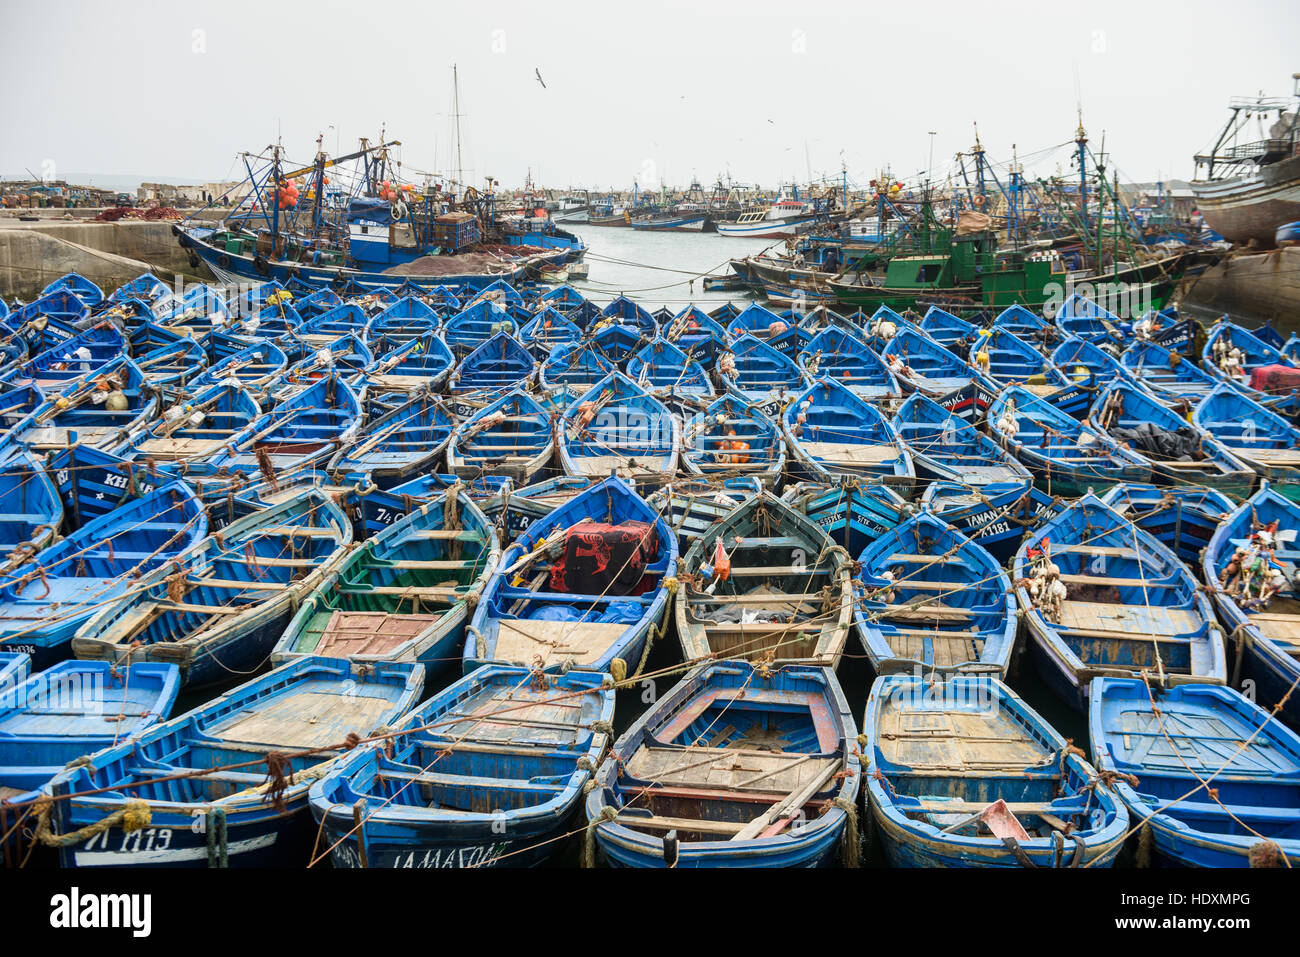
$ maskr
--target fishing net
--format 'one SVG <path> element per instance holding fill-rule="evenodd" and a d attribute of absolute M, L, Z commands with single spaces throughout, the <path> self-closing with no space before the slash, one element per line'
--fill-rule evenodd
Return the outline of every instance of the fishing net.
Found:
<path fill-rule="evenodd" d="M 657 531 L 653 524 L 631 521 L 615 525 L 586 521 L 573 526 L 566 534 L 564 554 L 551 570 L 550 591 L 583 594 L 631 595 L 643 592 L 648 586 L 643 580 L 646 567 L 652 562 L 658 550 Z"/>

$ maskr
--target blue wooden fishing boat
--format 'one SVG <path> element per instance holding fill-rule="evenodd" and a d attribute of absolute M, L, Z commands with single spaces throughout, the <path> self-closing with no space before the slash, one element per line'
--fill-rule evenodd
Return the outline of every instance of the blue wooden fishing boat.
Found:
<path fill-rule="evenodd" d="M 38 298 L 9 312 L 3 321 L 6 327 L 24 336 L 30 336 L 29 345 L 40 343 L 40 349 L 52 346 L 55 340 L 75 334 L 78 328 L 90 318 L 90 308 L 78 297 L 68 290 L 61 290 Z"/>
<path fill-rule="evenodd" d="M 1066 868 L 1111 866 L 1123 844 L 1130 820 L 1126 807 L 1074 747 L 1001 680 L 991 675 L 956 675 L 936 680 L 916 675 L 893 674 L 878 679 L 871 688 L 864 719 L 865 761 L 869 810 L 889 865 L 896 867 L 987 867 Z"/>
<path fill-rule="evenodd" d="M 573 321 L 551 306 L 545 306 L 535 316 L 521 327 L 518 338 L 539 360 L 545 360 L 557 346 L 573 344 L 582 338 L 582 329 Z"/>
<path fill-rule="evenodd" d="M 1074 385 L 1093 393 L 1110 383 L 1135 384 L 1124 367 L 1112 353 L 1089 341 L 1071 336 L 1059 344 L 1050 354 L 1050 359 Z"/>
<path fill-rule="evenodd" d="M 984 672 L 1005 677 L 1019 625 L 1016 600 L 1006 574 L 992 555 L 930 512 L 924 510 L 870 543 L 857 558 L 862 571 L 855 575 L 853 614 L 855 629 L 876 673 L 911 672 Z"/>
<path fill-rule="evenodd" d="M 250 344 L 245 340 L 219 334 L 210 341 L 209 352 L 213 362 L 191 382 L 194 388 L 198 388 L 233 380 L 239 382 L 256 397 L 264 396 L 268 388 L 279 380 L 289 365 L 288 355 L 278 346 L 270 342 L 257 342 Z"/>
<path fill-rule="evenodd" d="M 676 629 L 686 662 L 726 659 L 761 661 L 795 661 L 837 668 L 848 638 L 853 607 L 848 555 L 834 546 L 820 526 L 767 490 L 752 494 L 693 541 L 682 560 L 675 606 Z"/>
<path fill-rule="evenodd" d="M 797 360 L 799 367 L 809 379 L 824 376 L 838 380 L 860 396 L 871 401 L 887 400 L 901 397 L 902 390 L 897 379 L 877 354 L 858 337 L 837 326 L 830 326 L 815 334 L 799 354 Z"/>
<path fill-rule="evenodd" d="M 819 482 L 799 482 L 786 486 L 781 496 L 821 527 L 835 544 L 842 546 L 852 555 L 857 554 L 872 541 L 906 519 L 910 508 L 901 496 L 891 488 L 881 484 L 872 484 L 856 477 L 843 476 L 829 485 Z"/>
<path fill-rule="evenodd" d="M 1295 382 L 1300 374 L 1295 372 L 1297 366 L 1276 348 L 1237 324 L 1222 320 L 1208 331 L 1201 355 L 1201 365 L 1219 380 L 1230 383 L 1255 401 L 1265 405 L 1283 407 L 1293 410 L 1300 406 L 1300 397 L 1297 393 Z M 1261 371 L 1270 366 L 1283 366 L 1293 373 L 1280 383 L 1274 383 Z"/>
<path fill-rule="evenodd" d="M 1088 683 L 1098 675 L 1129 676 L 1145 670 L 1162 685 L 1201 682 L 1222 684 L 1226 679 L 1223 637 L 1207 597 L 1185 565 L 1164 544 L 1103 504 L 1095 495 L 1087 494 L 1035 529 L 1014 557 L 1012 576 L 1032 641 L 1030 647 L 1046 681 L 1073 707 L 1085 708 Z"/>
<path fill-rule="evenodd" d="M 395 721 L 415 704 L 423 687 L 424 667 L 407 663 L 352 664 L 345 660 L 310 657 L 292 660 L 179 717 L 147 729 L 134 740 L 102 750 L 90 762 L 64 770 L 50 785 L 56 799 L 50 821 L 56 835 L 98 823 L 138 802 L 148 805 L 150 828 L 128 832 L 119 824 L 58 849 L 62 867 L 132 866 L 137 867 L 303 865 L 309 861 L 316 829 L 307 810 L 307 792 L 354 735 L 362 739 Z M 157 780 L 191 772 L 201 775 Z M 267 761 L 261 773 L 251 765 Z M 104 792 L 71 798 L 88 791 Z"/>
<path fill-rule="evenodd" d="M 732 342 L 727 353 L 722 354 L 717 367 L 721 382 L 725 387 L 760 405 L 765 414 L 775 416 L 789 395 L 806 387 L 808 380 L 794 360 L 754 336 L 744 335 Z"/>
<path fill-rule="evenodd" d="M 21 443 L 35 452 L 62 450 L 74 444 L 108 449 L 126 437 L 130 430 L 157 414 L 160 402 L 158 395 L 148 387 L 140 370 L 132 360 L 121 357 L 101 367 L 95 375 L 73 383 L 61 392 L 50 391 L 42 404 L 11 428 L 5 437 L 5 443 Z"/>
<path fill-rule="evenodd" d="M 539 368 L 539 386 L 548 391 L 567 391 L 574 395 L 581 394 L 597 384 L 612 372 L 618 371 L 618 363 L 604 354 L 591 340 L 556 347 Z"/>
<path fill-rule="evenodd" d="M 1280 349 L 1282 354 L 1294 364 L 1300 365 L 1300 336 L 1293 332 Z"/>
<path fill-rule="evenodd" d="M 174 481 L 90 521 L 65 538 L 0 576 L 0 650 L 25 652 L 31 656 L 33 668 L 39 671 L 69 656 L 69 642 L 78 628 L 105 604 L 133 590 L 138 577 L 157 568 L 206 537 L 209 525 L 201 504 L 187 485 Z"/>
<path fill-rule="evenodd" d="M 21 423 L 46 402 L 46 396 L 36 385 L 27 385 L 16 389 L 0 391 L 0 427 L 6 434 L 5 438 L 0 439 L 0 448 L 11 449 L 15 444 L 9 440 L 8 433 Z"/>
<path fill-rule="evenodd" d="M 568 475 L 597 477 L 615 473 L 622 477 L 642 482 L 655 482 L 675 472 L 681 443 L 681 423 L 662 403 L 624 375 L 616 372 L 608 376 L 571 404 L 558 424 L 558 444 L 561 466 Z"/>
<path fill-rule="evenodd" d="M 928 485 L 920 500 L 921 506 L 989 552 L 1001 566 L 1010 559 L 1020 546 L 1025 534 L 1057 511 L 1061 501 L 1035 488 L 1027 482 L 996 483 L 976 488 L 962 483 L 935 481 Z"/>
<path fill-rule="evenodd" d="M 728 336 L 734 342 L 747 335 L 763 340 L 767 340 L 788 330 L 790 322 L 759 303 L 751 303 L 726 321 L 724 327 Z"/>
<path fill-rule="evenodd" d="M 1238 677 L 1254 681 L 1255 699 L 1269 709 L 1285 701 L 1279 716 L 1293 728 L 1300 727 L 1300 701 L 1293 692 L 1300 675 L 1300 590 L 1296 583 L 1300 549 L 1297 545 L 1297 532 L 1300 528 L 1300 506 L 1264 482 L 1261 489 L 1220 523 L 1202 554 L 1202 574 L 1236 649 L 1232 686 L 1239 686 Z"/>
<path fill-rule="evenodd" d="M 207 365 L 207 355 L 200 342 L 187 338 L 182 338 L 173 342 L 161 344 L 148 351 L 133 350 L 136 356 L 135 361 L 145 378 L 146 385 L 154 389 L 187 389 L 190 382 L 204 371 Z"/>
<path fill-rule="evenodd" d="M 624 368 L 628 359 L 651 339 L 641 333 L 635 325 L 619 323 L 616 318 L 605 318 L 590 329 L 591 342 L 607 357 L 617 363 L 620 370 Z"/>
<path fill-rule="evenodd" d="M 836 380 L 823 377 L 794 399 L 782 413 L 781 426 L 793 458 L 807 479 L 820 482 L 832 482 L 840 476 L 855 477 L 890 485 L 905 495 L 911 490 L 915 475 L 911 456 L 890 423 L 881 412 Z"/>
<path fill-rule="evenodd" d="M 441 323 L 441 318 L 432 306 L 415 297 L 404 296 L 389 304 L 371 320 L 366 330 L 366 339 L 371 340 L 385 337 L 395 342 L 407 341 L 437 330 Z"/>
<path fill-rule="evenodd" d="M 505 392 L 519 388 L 526 388 L 538 369 L 538 362 L 521 343 L 507 332 L 500 331 L 482 343 L 462 361 L 450 378 L 447 388 L 454 394 L 482 401 L 490 401 Z"/>
<path fill-rule="evenodd" d="M 159 323 L 183 334 L 193 334 L 196 338 L 208 332 L 237 324 L 230 304 L 221 290 L 205 284 L 197 284 L 187 288 L 179 301 L 169 300 L 165 308 L 154 308 Z"/>
<path fill-rule="evenodd" d="M 95 374 L 126 353 L 128 346 L 127 340 L 117 328 L 107 323 L 99 323 L 40 353 L 5 374 L 4 381 L 11 388 L 32 384 L 37 386 L 48 394 L 57 394 L 70 386 Z"/>
<path fill-rule="evenodd" d="M 1166 690 L 1150 689 L 1138 679 L 1100 678 L 1092 683 L 1088 725 L 1093 759 L 1100 772 L 1114 774 L 1114 788 L 1150 835 L 1151 850 L 1166 864 L 1185 867 L 1257 867 L 1254 857 L 1264 851 L 1261 866 L 1300 865 L 1300 736 L 1232 687 L 1184 686 Z"/>
<path fill-rule="evenodd" d="M 347 445 L 357 433 L 362 423 L 360 404 L 355 393 L 337 373 L 330 373 L 262 415 L 228 442 L 227 446 L 204 461 L 206 468 L 219 474 L 235 472 L 246 476 L 258 472 L 269 479 L 322 464 L 340 448 Z"/>
<path fill-rule="evenodd" d="M 663 324 L 663 338 L 675 344 L 701 363 L 713 363 L 725 347 L 728 337 L 723 325 L 696 306 L 689 305 Z"/>
<path fill-rule="evenodd" d="M 1222 492 L 1208 488 L 1193 486 L 1162 488 L 1150 484 L 1126 484 L 1114 485 L 1099 497 L 1107 506 L 1162 542 L 1193 570 L 1198 569 L 1202 552 L 1218 526 L 1236 507 L 1236 502 Z"/>
<path fill-rule="evenodd" d="M 609 478 L 583 491 L 528 527 L 507 549 L 473 613 L 465 646 L 465 671 L 487 661 L 520 662 L 549 670 L 577 668 L 611 672 L 618 681 L 642 670 L 655 631 L 663 631 L 669 595 L 665 579 L 675 574 L 678 556 L 677 539 L 664 520 L 628 484 L 617 478 Z"/>
<path fill-rule="evenodd" d="M 648 311 L 627 297 L 620 294 L 601 310 L 601 316 L 615 320 L 617 325 L 633 329 L 639 338 L 650 341 L 658 334 L 658 325 Z"/>
<path fill-rule="evenodd" d="M 147 663 L 120 670 L 106 663 L 66 661 L 19 681 L 0 692 L 0 849 L 6 866 L 19 866 L 35 838 L 41 811 L 34 803 L 42 789 L 68 765 L 113 745 L 128 742 L 169 715 L 180 688 L 179 671 L 174 665 Z"/>
<path fill-rule="evenodd" d="M 1041 342 L 1048 343 L 1061 334 L 1052 322 L 1036 312 L 1017 304 L 1006 308 L 994 318 L 990 327 L 1003 329 L 1026 341 L 1036 343 Z"/>
<path fill-rule="evenodd" d="M 1150 464 L 1143 458 L 1123 448 L 1107 435 L 1086 426 L 1023 387 L 1013 385 L 1000 393 L 990 406 L 988 417 L 994 437 L 1012 451 L 1033 473 L 1041 488 L 1050 494 L 1074 497 L 1092 489 L 1101 490 L 1115 483 L 1148 481 L 1151 473 Z"/>
<path fill-rule="evenodd" d="M 352 522 L 327 493 L 310 488 L 294 498 L 232 522 L 202 544 L 146 574 L 125 598 L 106 604 L 78 629 L 71 646 L 75 655 L 83 660 L 154 661 L 177 664 L 187 685 L 203 685 L 248 672 L 264 663 L 294 609 L 344 558 L 353 540 Z"/>
<path fill-rule="evenodd" d="M 454 429 L 447 451 L 448 471 L 465 478 L 473 478 L 489 473 L 508 476 L 516 486 L 527 485 L 550 460 L 554 449 L 554 414 L 524 390 L 514 390 L 486 406 Z"/>
<path fill-rule="evenodd" d="M 774 487 L 781 478 L 786 460 L 786 449 L 777 424 L 737 394 L 728 392 L 686 421 L 683 433 L 681 463 L 687 473 L 718 479 L 727 487 L 752 487 L 755 479 L 767 487 Z"/>
<path fill-rule="evenodd" d="M 680 348 L 659 336 L 629 357 L 626 363 L 626 374 L 644 389 L 661 398 L 674 397 L 706 401 L 714 397 L 716 393 L 710 378 L 699 362 L 691 358 Z"/>
<path fill-rule="evenodd" d="M 1097 345 L 1108 342 L 1122 345 L 1131 332 L 1130 325 L 1108 310 L 1091 300 L 1076 293 L 1071 295 L 1062 303 L 1055 317 L 1055 324 L 1067 337 L 1072 336 Z"/>
<path fill-rule="evenodd" d="M 409 398 L 391 410 L 369 421 L 356 434 L 355 439 L 330 458 L 326 468 L 340 482 L 372 483 L 381 488 L 390 488 L 433 470 L 446 447 L 457 424 L 439 399 L 424 393 Z"/>
<path fill-rule="evenodd" d="M 444 339 L 458 360 L 466 357 L 488 339 L 503 333 L 513 337 L 515 324 L 506 310 L 492 300 L 480 299 L 446 320 L 441 331 Z"/>
<path fill-rule="evenodd" d="M 437 334 L 427 333 L 422 337 L 394 345 L 382 338 L 370 344 L 376 357 L 374 363 L 366 372 L 363 380 L 367 389 L 374 394 L 388 393 L 398 397 L 414 393 L 439 391 L 449 379 L 455 366 L 455 360 L 447 346 Z"/>
<path fill-rule="evenodd" d="M 1143 456 L 1150 464 L 1156 481 L 1173 486 L 1192 484 L 1213 489 L 1238 497 L 1248 497 L 1256 479 L 1254 471 L 1216 438 L 1214 432 L 1203 431 L 1155 399 L 1151 393 L 1120 378 L 1101 389 L 1086 421 L 1099 431 L 1104 431 L 1127 448 Z"/>
<path fill-rule="evenodd" d="M 740 481 L 733 486 L 723 485 L 720 489 L 707 479 L 691 477 L 677 477 L 648 496 L 647 503 L 668 522 L 678 538 L 680 551 L 684 554 L 695 541 L 738 506 L 746 494 L 756 494 L 761 488 L 753 484 L 746 488 L 740 487 Z"/>
<path fill-rule="evenodd" d="M 983 385 L 991 391 L 996 390 L 976 369 L 959 356 L 945 348 L 915 327 L 899 329 L 883 348 L 881 355 L 889 369 L 897 378 L 904 392 L 918 391 L 933 397 L 944 396 L 975 383 Z"/>
<path fill-rule="evenodd" d="M 1174 402 L 1182 398 L 1195 404 L 1211 392 L 1220 381 L 1194 362 L 1156 342 L 1140 341 L 1132 344 L 1120 357 L 1121 363 L 1131 376 L 1166 402 Z"/>
<path fill-rule="evenodd" d="M 920 330 L 957 355 L 963 355 L 983 330 L 975 324 L 952 314 L 932 304 L 927 310 L 919 325 Z"/>
<path fill-rule="evenodd" d="M 460 660 L 470 606 L 476 601 L 501 557 L 495 529 L 470 497 L 468 487 L 458 484 L 387 525 L 364 541 L 303 601 L 274 647 L 273 660 L 280 661 L 293 656 L 316 655 L 362 661 L 420 661 L 432 674 Z"/>
<path fill-rule="evenodd" d="M 343 304 L 343 298 L 334 290 L 330 288 L 321 288 L 317 289 L 304 284 L 301 288 L 291 284 L 286 288 L 299 295 L 294 301 L 294 307 L 305 323 L 324 313 L 336 308 Z"/>
<path fill-rule="evenodd" d="M 568 316 L 573 310 L 582 305 L 588 303 L 588 299 L 578 290 L 567 282 L 546 290 L 539 298 L 539 302 Z"/>
<path fill-rule="evenodd" d="M 854 742 L 857 730 L 844 695 L 830 669 L 794 664 L 775 666 L 730 660 L 698 666 L 660 698 L 624 733 L 599 769 L 584 808 L 589 824 L 586 864 L 594 866 L 597 849 L 612 866 L 651 867 L 808 867 L 833 864 L 837 856 L 856 867 L 858 856 L 855 807 L 862 779 Z"/>
<path fill-rule="evenodd" d="M 30 671 L 30 656 L 21 652 L 0 652 L 0 692 L 20 682 L 25 681 Z"/>
<path fill-rule="evenodd" d="M 141 300 L 152 305 L 172 293 L 172 287 L 151 272 L 146 271 L 139 276 L 118 287 L 108 298 L 114 302 L 123 302 L 132 298 Z"/>
<path fill-rule="evenodd" d="M 284 403 L 301 391 L 330 376 L 336 377 L 359 394 L 368 382 L 368 375 L 375 365 L 375 356 L 364 340 L 354 334 L 348 334 L 303 356 L 290 364 L 280 378 L 268 386 L 268 397 L 274 403 Z"/>
<path fill-rule="evenodd" d="M 1027 486 L 1033 479 L 1028 469 L 984 433 L 918 391 L 902 403 L 891 420 L 891 425 L 910 452 L 918 477 L 956 482 L 975 488 L 989 485 L 1022 482 Z"/>
<path fill-rule="evenodd" d="M 142 423 L 112 451 L 129 459 L 152 459 L 157 463 L 186 463 L 215 453 L 262 414 L 260 405 L 242 385 L 217 384 L 195 392 L 193 396 L 164 410 L 161 416 L 150 423 Z"/>
<path fill-rule="evenodd" d="M 547 515 L 557 507 L 591 486 L 598 483 L 600 479 L 560 475 L 517 488 L 507 480 L 502 488 L 490 491 L 478 501 L 484 512 L 500 531 L 504 542 L 511 542 L 534 521 Z"/>
<path fill-rule="evenodd" d="M 64 506 L 55 483 L 36 459 L 26 451 L 17 451 L 0 466 L 0 573 L 28 560 L 54 542 L 63 524 Z"/>
<path fill-rule="evenodd" d="M 1232 385 L 1226 383 L 1217 387 L 1195 407 L 1192 422 L 1200 429 L 1213 436 L 1255 472 L 1261 479 L 1269 481 L 1277 491 L 1295 500 L 1300 500 L 1300 430 L 1281 415 L 1251 399 Z"/>
<path fill-rule="evenodd" d="M 133 498 L 148 494 L 167 482 L 175 481 L 179 477 L 173 468 L 146 462 L 136 462 L 116 454 L 93 448 L 73 446 L 62 451 L 51 453 L 46 459 L 46 472 L 53 478 L 64 507 L 65 524 L 68 530 L 76 530 L 90 520 L 106 513 Z"/>
<path fill-rule="evenodd" d="M 537 866 L 564 849 L 560 839 L 573 830 L 573 817 L 595 768 L 610 741 L 616 696 L 607 675 L 584 671 L 541 677 L 523 667 L 491 665 L 478 669 L 445 689 L 397 723 L 391 748 L 368 745 L 347 756 L 310 790 L 311 806 L 336 867 L 462 868 Z"/>
<path fill-rule="evenodd" d="M 306 319 L 296 331 L 294 336 L 309 347 L 316 348 L 323 346 L 342 336 L 352 334 L 366 339 L 371 318 L 355 301 L 341 302 Z"/>
<path fill-rule="evenodd" d="M 47 285 L 41 291 L 41 297 L 52 295 L 59 292 L 69 292 L 75 295 L 92 310 L 99 306 L 105 299 L 104 293 L 97 285 L 88 279 L 74 272 L 70 272 Z"/>
<path fill-rule="evenodd" d="M 1016 335 L 1007 328 L 995 324 L 977 339 L 970 349 L 969 357 L 972 364 L 985 371 L 987 377 L 1002 386 L 1021 385 L 1038 394 L 1046 396 L 1068 387 L 1070 383 L 1063 372 L 1032 344 Z"/>

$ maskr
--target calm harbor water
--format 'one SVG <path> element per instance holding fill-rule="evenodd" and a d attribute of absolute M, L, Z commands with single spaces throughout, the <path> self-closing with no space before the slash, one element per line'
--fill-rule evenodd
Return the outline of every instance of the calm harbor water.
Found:
<path fill-rule="evenodd" d="M 590 298 L 603 302 L 624 293 L 652 312 L 663 305 L 675 312 L 692 302 L 717 305 L 727 301 L 747 301 L 751 297 L 745 292 L 705 292 L 699 276 L 730 274 L 727 261 L 785 245 L 783 240 L 731 238 L 712 233 L 654 232 L 622 227 L 594 227 L 585 223 L 561 224 L 563 228 L 580 236 L 590 249 L 585 261 L 590 265 L 589 279 L 571 283 Z"/>

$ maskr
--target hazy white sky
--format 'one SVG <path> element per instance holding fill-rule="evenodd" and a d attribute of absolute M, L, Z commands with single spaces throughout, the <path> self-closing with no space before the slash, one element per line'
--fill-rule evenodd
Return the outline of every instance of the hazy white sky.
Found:
<path fill-rule="evenodd" d="M 838 173 L 843 159 L 853 180 L 863 184 L 887 163 L 898 178 L 914 178 L 928 163 L 932 130 L 937 177 L 972 140 L 972 120 L 992 158 L 1004 159 L 1072 139 L 1077 96 L 1096 148 L 1103 134 L 1123 179 L 1191 178 L 1193 153 L 1207 145 L 1225 119 L 1229 95 L 1290 93 L 1300 62 L 1300 0 L 973 3 L 968 0 L 677 2 L 366 2 L 102 2 L 0 0 L 0 171 L 11 176 L 26 168 L 217 179 L 240 175 L 236 153 L 261 150 L 280 135 L 291 156 L 309 159 L 318 133 L 347 152 L 386 123 L 406 167 L 454 171 L 450 129 L 451 65 L 459 64 L 464 166 L 478 184 L 489 173 L 508 184 L 520 183 L 530 167 L 535 180 L 554 187 L 683 184 L 696 174 L 707 185 L 720 173 L 769 185 L 780 179 Z"/>

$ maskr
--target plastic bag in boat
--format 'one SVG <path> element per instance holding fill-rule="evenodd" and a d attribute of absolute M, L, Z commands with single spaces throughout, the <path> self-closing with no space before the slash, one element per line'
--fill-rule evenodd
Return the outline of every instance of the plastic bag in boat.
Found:
<path fill-rule="evenodd" d="M 564 554 L 551 570 L 550 591 L 583 594 L 631 595 L 640 593 L 650 586 L 642 583 L 646 567 L 658 552 L 657 531 L 653 524 L 631 521 L 615 525 L 585 521 L 570 528 L 566 535 Z"/>
<path fill-rule="evenodd" d="M 642 615 L 642 605 L 632 602 L 612 602 L 608 607 L 606 611 L 595 620 L 600 623 L 635 623 Z"/>

